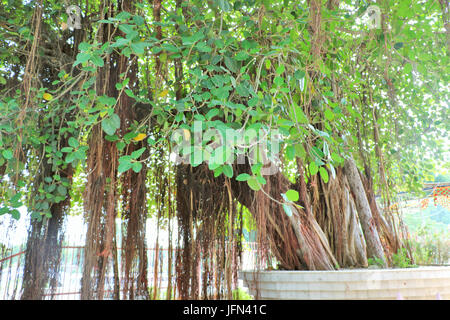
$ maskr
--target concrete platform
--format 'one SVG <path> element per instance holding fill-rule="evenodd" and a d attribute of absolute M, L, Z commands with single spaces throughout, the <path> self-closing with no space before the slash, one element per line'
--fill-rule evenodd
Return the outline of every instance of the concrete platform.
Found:
<path fill-rule="evenodd" d="M 241 271 L 240 276 L 251 295 L 256 297 L 258 289 L 260 299 L 274 299 L 289 300 L 293 299 L 316 300 L 374 300 L 378 299 L 389 300 L 401 298 L 405 300 L 439 299 L 450 300 L 450 267 L 420 267 L 416 268 L 394 269 L 346 269 L 334 271 Z"/>

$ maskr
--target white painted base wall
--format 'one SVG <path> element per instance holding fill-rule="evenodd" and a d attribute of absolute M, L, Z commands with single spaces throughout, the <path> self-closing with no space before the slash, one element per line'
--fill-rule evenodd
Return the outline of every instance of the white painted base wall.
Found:
<path fill-rule="evenodd" d="M 290 300 L 294 299 L 313 300 L 329 300 L 333 299 L 344 300 L 373 300 L 377 299 L 390 300 L 394 299 L 415 300 L 429 299 L 434 300 L 439 299 L 450 300 L 450 267 L 420 267 L 418 268 L 392 269 L 347 269 L 335 271 L 267 271 L 240 271 L 240 277 L 252 296 L 257 297 L 256 289 L 258 285 L 259 299 L 273 299 Z"/>

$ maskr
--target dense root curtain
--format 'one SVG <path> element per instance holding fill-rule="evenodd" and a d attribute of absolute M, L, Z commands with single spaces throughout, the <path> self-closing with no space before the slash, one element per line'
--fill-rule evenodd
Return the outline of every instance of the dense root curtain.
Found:
<path fill-rule="evenodd" d="M 177 192 L 176 194 L 178 223 L 180 240 L 177 255 L 176 271 L 178 292 L 181 299 L 217 299 L 224 298 L 231 299 L 233 290 L 237 289 L 239 260 L 240 254 L 242 231 L 241 224 L 237 222 L 242 219 L 237 212 L 236 204 L 233 198 L 229 180 L 222 176 L 217 179 L 205 164 L 194 168 L 189 165 L 178 165 L 176 173 Z"/>
<path fill-rule="evenodd" d="M 52 203 L 47 206 L 50 216 L 44 215 L 37 219 L 32 219 L 29 228 L 26 246 L 21 300 L 37 300 L 54 297 L 59 278 L 61 251 L 64 235 L 63 227 L 65 216 L 70 207 L 70 195 L 66 192 L 65 198 L 57 203 Z M 38 52 L 41 43 L 44 26 L 43 18 L 43 1 L 36 1 L 32 21 L 33 39 L 27 51 L 29 51 L 23 77 L 23 91 L 26 95 L 17 121 L 22 124 L 27 112 L 38 109 L 33 100 L 35 94 L 32 88 L 38 86 L 43 79 L 50 81 L 55 80 L 57 74 L 60 70 L 55 65 L 49 65 L 42 61 Z M 39 190 L 47 178 L 59 173 L 60 179 L 67 179 L 68 183 L 72 182 L 73 167 L 69 165 L 63 170 L 56 171 L 51 162 L 46 159 L 40 162 L 35 172 L 29 172 L 34 175 L 33 188 L 30 197 L 32 203 L 28 208 L 34 208 L 34 202 L 39 198 Z M 54 136 L 60 136 L 59 144 L 61 148 L 68 147 L 68 139 L 63 137 L 60 133 L 61 127 L 56 119 L 64 119 L 69 121 L 72 117 L 64 108 L 55 111 L 54 117 L 48 121 L 39 116 L 37 127 L 45 131 L 46 126 L 52 126 Z M 78 49 L 79 38 L 83 33 L 77 32 L 74 36 L 73 47 L 68 48 L 64 55 L 69 56 Z M 36 150 L 24 150 L 21 145 L 15 150 L 22 159 L 26 153 L 30 158 Z M 44 159 L 45 149 L 43 145 L 37 152 L 37 157 Z M 21 128 L 19 142 L 23 133 Z"/>
<path fill-rule="evenodd" d="M 103 299 L 104 295 L 108 268 L 113 268 L 113 275 L 114 298 L 134 299 L 139 297 L 144 299 L 148 298 L 147 264 L 147 252 L 145 244 L 145 230 L 147 213 L 146 190 L 147 170 L 144 164 L 139 173 L 130 171 L 118 177 L 118 165 L 119 151 L 115 143 L 105 140 L 101 125 L 97 124 L 92 130 L 89 140 L 89 149 L 87 169 L 89 173 L 84 205 L 88 228 L 84 260 L 81 299 Z M 119 116 L 121 126 L 117 133 L 121 138 L 128 132 L 129 128 L 134 121 L 142 121 L 136 110 L 135 100 L 125 94 L 120 94 L 116 87 L 117 83 L 127 78 L 131 87 L 137 87 L 137 56 L 126 57 L 114 52 L 107 56 L 105 66 L 98 69 L 97 81 L 96 85 L 98 96 L 106 95 L 117 99 L 115 114 Z M 117 234 L 115 221 L 117 216 L 119 199 L 122 203 L 122 218 L 125 222 L 125 227 L 123 231 L 122 256 L 123 260 L 121 264 L 123 268 L 120 274 L 124 277 L 120 288 Z M 107 12 L 104 19 L 114 16 L 115 12 L 124 11 L 131 12 L 135 10 L 133 1 L 123 2 L 119 1 L 116 8 L 110 0 L 102 5 L 101 12 Z M 107 24 L 102 24 L 98 33 L 99 38 L 102 43 L 108 42 L 115 30 Z M 130 144 L 125 153 L 129 155 L 134 151 L 145 146 L 145 141 L 134 144 Z M 148 157 L 147 151 L 141 157 Z"/>

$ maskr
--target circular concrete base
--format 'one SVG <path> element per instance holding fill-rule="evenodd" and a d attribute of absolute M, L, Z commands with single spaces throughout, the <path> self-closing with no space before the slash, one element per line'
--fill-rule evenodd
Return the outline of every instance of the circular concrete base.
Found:
<path fill-rule="evenodd" d="M 393 269 L 347 269 L 332 271 L 240 271 L 240 277 L 249 289 L 249 293 L 260 299 L 275 299 L 286 300 L 290 299 L 319 300 L 326 300 L 330 299 L 345 300 L 402 299 L 406 300 L 411 299 L 450 299 L 450 267 L 419 267 L 417 268 Z"/>

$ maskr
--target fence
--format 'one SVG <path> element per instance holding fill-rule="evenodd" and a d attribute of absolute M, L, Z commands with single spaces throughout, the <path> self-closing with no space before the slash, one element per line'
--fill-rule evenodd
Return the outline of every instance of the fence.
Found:
<path fill-rule="evenodd" d="M 84 246 L 64 246 L 62 249 L 59 278 L 56 290 L 51 294 L 49 288 L 44 295 L 46 299 L 65 300 L 80 300 L 81 282 L 83 268 Z M 13 249 L 0 248 L 0 300 L 13 300 L 20 299 L 25 261 L 25 250 L 24 245 Z M 153 287 L 155 280 L 155 257 L 158 251 L 158 269 L 156 278 L 157 282 L 158 294 L 157 298 L 165 299 L 165 292 L 168 286 L 168 274 L 169 252 L 167 248 L 147 248 L 148 268 L 147 272 L 149 287 Z M 252 269 L 256 265 L 257 253 L 257 243 L 245 243 L 242 255 L 241 265 L 242 269 Z M 105 299 L 113 299 L 113 294 L 114 278 L 112 268 L 108 268 L 105 287 Z M 172 253 L 172 270 L 175 270 L 175 249 Z M 121 261 L 121 250 L 119 247 L 118 252 L 118 261 Z M 175 284 L 175 280 L 172 276 L 172 288 Z M 119 271 L 120 282 L 122 283 L 122 278 Z"/>

